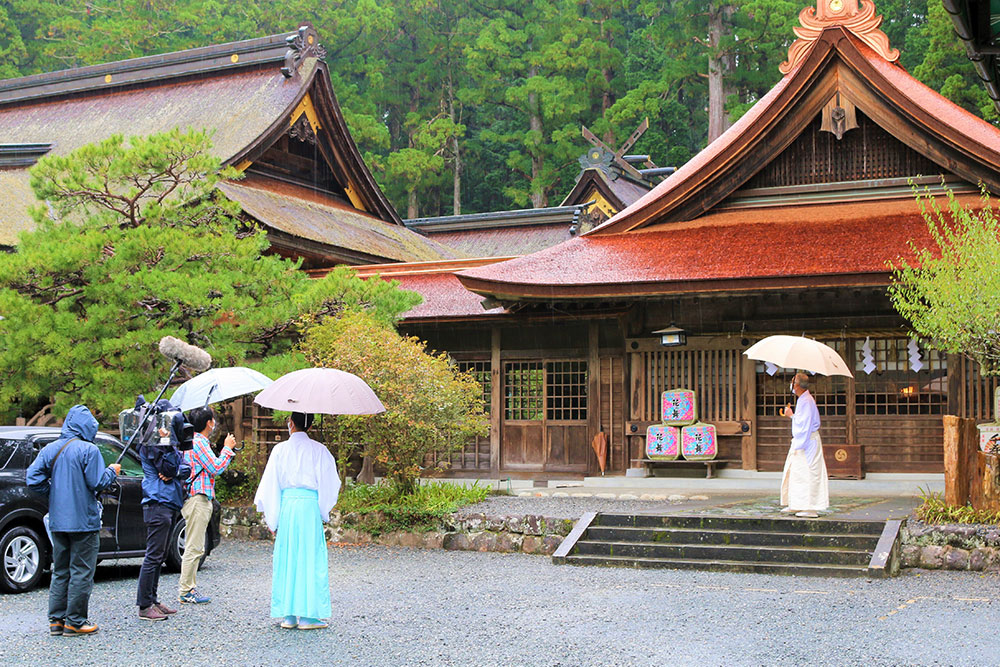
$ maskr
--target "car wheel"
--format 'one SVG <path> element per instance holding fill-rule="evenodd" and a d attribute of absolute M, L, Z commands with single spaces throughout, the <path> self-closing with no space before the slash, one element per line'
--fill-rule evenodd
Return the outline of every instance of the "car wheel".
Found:
<path fill-rule="evenodd" d="M 180 572 L 186 539 L 185 521 L 182 517 L 174 525 L 169 539 L 165 563 L 169 571 Z M 205 560 L 205 556 L 202 556 L 198 567 L 200 570 Z"/>
<path fill-rule="evenodd" d="M 0 556 L 2 563 L 0 570 L 0 590 L 10 593 L 17 593 L 29 591 L 37 585 L 42 576 L 48 557 L 45 543 L 35 530 L 26 526 L 18 526 L 7 529 L 0 538 Z"/>

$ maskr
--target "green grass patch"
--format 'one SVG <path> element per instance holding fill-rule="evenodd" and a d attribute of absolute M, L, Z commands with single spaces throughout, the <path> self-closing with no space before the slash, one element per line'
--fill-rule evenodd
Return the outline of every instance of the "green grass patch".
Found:
<path fill-rule="evenodd" d="M 420 485 L 411 494 L 400 494 L 394 486 L 385 483 L 374 485 L 349 483 L 341 492 L 337 506 L 343 518 L 343 525 L 361 530 L 375 536 L 385 533 L 402 530 L 411 531 L 428 531 L 437 528 L 445 517 L 463 506 L 481 502 L 490 494 L 490 488 L 476 484 L 469 486 L 459 486 L 441 482 L 433 482 Z"/>
<path fill-rule="evenodd" d="M 978 510 L 968 505 L 962 506 L 951 506 L 946 503 L 942 494 L 921 490 L 920 497 L 923 503 L 915 509 L 916 517 L 927 524 L 1000 524 L 1000 513 L 987 510 Z"/>

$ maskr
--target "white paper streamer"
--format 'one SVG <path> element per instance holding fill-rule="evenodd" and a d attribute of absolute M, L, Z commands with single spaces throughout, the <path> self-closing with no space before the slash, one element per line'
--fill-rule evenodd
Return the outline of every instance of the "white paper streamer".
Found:
<path fill-rule="evenodd" d="M 921 355 L 916 337 L 911 337 L 907 347 L 909 353 L 910 367 L 914 372 L 918 372 L 925 366 L 921 359 Z"/>
<path fill-rule="evenodd" d="M 870 338 L 867 337 L 861 349 L 862 351 L 862 355 L 863 369 L 867 375 L 869 375 L 876 370 L 876 365 L 874 362 L 874 356 L 871 349 Z"/>
<path fill-rule="evenodd" d="M 765 369 L 768 375 L 773 376 L 777 373 L 778 367 L 774 364 L 770 362 L 765 362 Z"/>

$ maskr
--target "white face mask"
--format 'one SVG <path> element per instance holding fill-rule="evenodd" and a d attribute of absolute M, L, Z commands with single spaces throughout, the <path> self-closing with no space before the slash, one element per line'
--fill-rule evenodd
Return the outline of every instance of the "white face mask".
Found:
<path fill-rule="evenodd" d="M 793 381 L 791 384 L 790 382 L 790 391 L 791 393 L 795 393 L 795 385 Z"/>

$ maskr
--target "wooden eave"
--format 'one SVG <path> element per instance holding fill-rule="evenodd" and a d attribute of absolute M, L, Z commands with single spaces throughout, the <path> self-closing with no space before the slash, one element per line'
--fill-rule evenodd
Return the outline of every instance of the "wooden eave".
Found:
<path fill-rule="evenodd" d="M 227 165 L 236 166 L 255 161 L 289 130 L 291 116 L 308 94 L 319 119 L 322 130 L 317 140 L 322 142 L 324 134 L 334 149 L 329 157 L 335 162 L 331 166 L 344 181 L 345 185 L 352 186 L 364 205 L 365 211 L 389 223 L 403 226 L 402 220 L 376 183 L 367 167 L 347 126 L 333 90 L 326 64 L 319 60 L 308 75 L 293 103 L 289 105 L 287 111 L 275 120 L 264 133 L 227 161 Z"/>
<path fill-rule="evenodd" d="M 985 144 L 960 127 L 962 123 L 989 124 L 951 104 L 958 119 L 936 115 L 908 93 L 935 94 L 896 66 L 887 62 L 838 25 L 825 30 L 799 67 L 786 76 L 737 123 L 667 180 L 631 206 L 584 236 L 623 233 L 656 223 L 691 220 L 708 211 L 740 187 L 790 145 L 804 131 L 838 90 L 847 94 L 853 103 L 878 125 L 912 149 L 928 157 L 944 169 L 974 183 L 981 183 L 993 193 L 1000 192 L 1000 132 L 992 146 Z M 902 75 L 912 82 L 912 91 L 903 90 L 890 79 Z"/>
<path fill-rule="evenodd" d="M 604 174 L 594 167 L 584 171 L 572 190 L 564 199 L 560 205 L 565 206 L 573 205 L 578 206 L 587 202 L 586 197 L 587 193 L 591 187 L 595 188 L 605 199 L 609 203 L 614 206 L 616 210 L 621 210 L 627 205 L 611 189 L 605 179 Z"/>
<path fill-rule="evenodd" d="M 530 302 L 557 299 L 570 299 L 574 300 L 655 298 L 677 295 L 712 294 L 742 294 L 753 292 L 798 289 L 816 289 L 850 287 L 887 287 L 890 282 L 890 273 L 885 272 L 829 274 L 817 276 L 800 275 L 707 280 L 657 281 L 630 283 L 573 285 L 548 285 L 517 283 L 501 283 L 461 274 L 455 274 L 465 288 L 483 296 L 489 296 L 501 302 Z"/>

